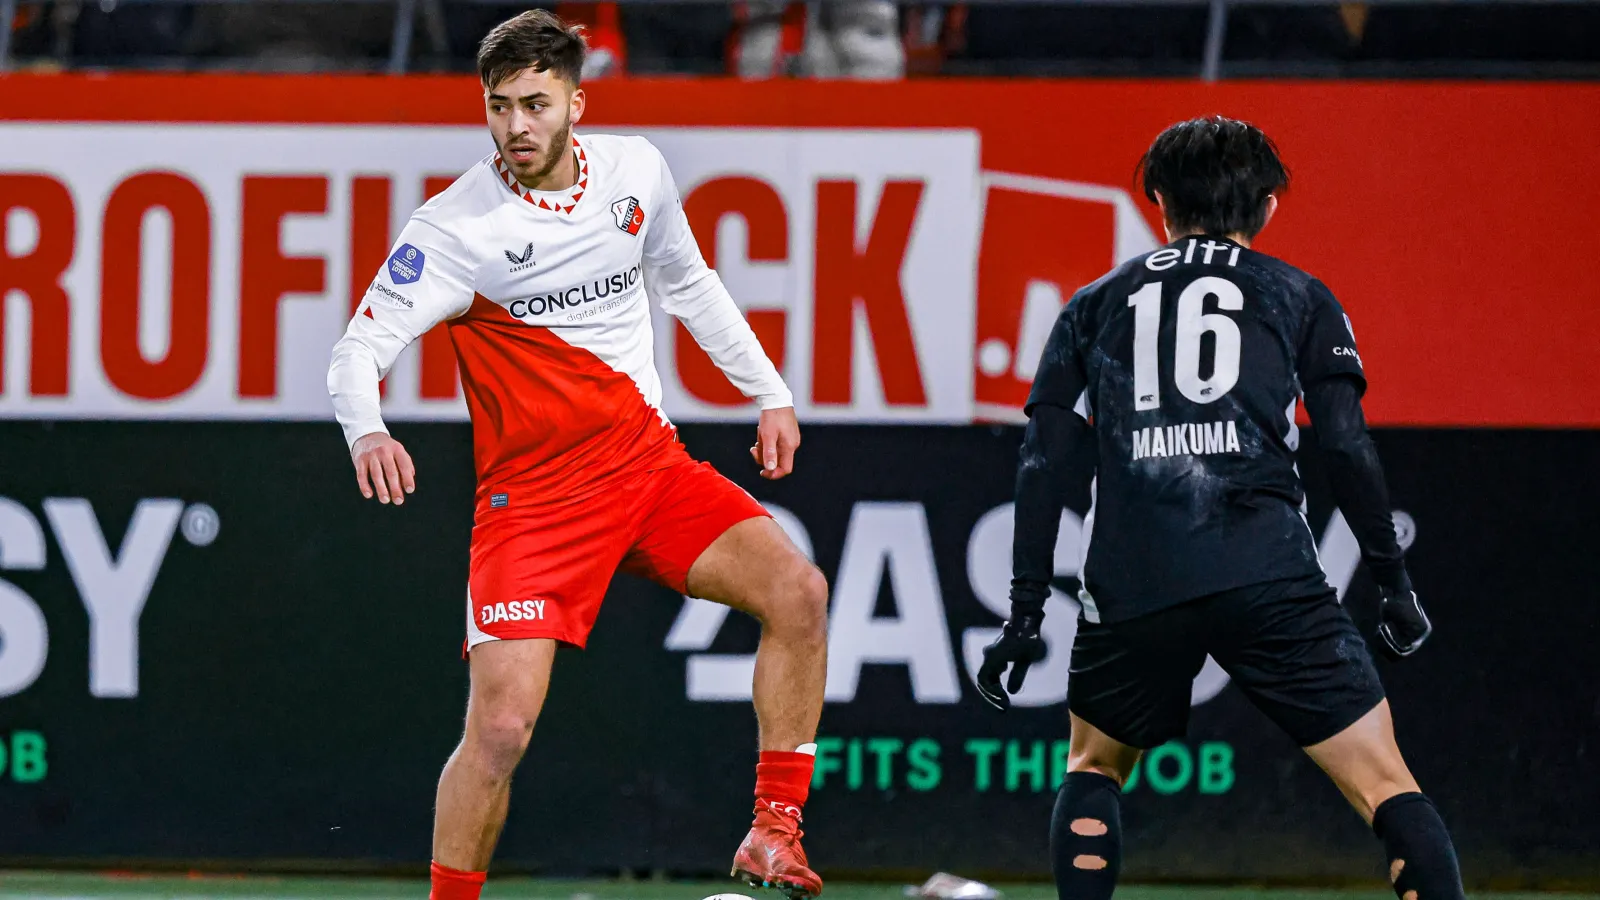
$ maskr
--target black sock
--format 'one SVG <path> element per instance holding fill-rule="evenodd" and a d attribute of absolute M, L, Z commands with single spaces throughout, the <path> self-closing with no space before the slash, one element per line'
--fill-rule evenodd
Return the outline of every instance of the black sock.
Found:
<path fill-rule="evenodd" d="M 1107 900 L 1112 897 L 1121 864 L 1120 787 L 1114 779 L 1095 772 L 1074 772 L 1066 775 L 1057 797 L 1050 828 L 1050 840 L 1053 868 L 1060 900 Z"/>
<path fill-rule="evenodd" d="M 1423 793 L 1411 792 L 1394 796 L 1380 804 L 1374 812 L 1373 829 L 1383 842 L 1389 865 L 1389 875 L 1396 894 L 1404 900 L 1465 900 L 1457 856 L 1447 829 L 1431 801 Z"/>

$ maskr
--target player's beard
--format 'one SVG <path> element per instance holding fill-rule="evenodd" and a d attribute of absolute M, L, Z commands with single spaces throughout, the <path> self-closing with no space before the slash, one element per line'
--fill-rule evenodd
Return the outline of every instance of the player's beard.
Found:
<path fill-rule="evenodd" d="M 519 182 L 525 186 L 535 190 L 544 189 L 533 186 L 542 184 L 560 164 L 564 153 L 571 153 L 573 123 L 569 115 L 560 129 L 556 132 L 541 156 L 528 164 L 525 171 L 517 171 L 513 166 L 513 173 Z M 502 147 L 502 158 L 509 160 L 509 156 Z"/>

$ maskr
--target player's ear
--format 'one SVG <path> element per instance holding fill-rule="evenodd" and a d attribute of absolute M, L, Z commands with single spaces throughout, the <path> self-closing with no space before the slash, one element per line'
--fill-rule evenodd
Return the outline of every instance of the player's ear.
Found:
<path fill-rule="evenodd" d="M 1275 194 L 1269 194 L 1265 207 L 1265 215 L 1262 221 L 1262 230 L 1270 222 L 1278 207 L 1278 199 Z"/>
<path fill-rule="evenodd" d="M 586 94 L 580 87 L 574 90 L 570 100 L 570 118 L 571 122 L 576 123 L 580 121 L 586 108 Z"/>
<path fill-rule="evenodd" d="M 1160 191 L 1153 191 L 1159 211 L 1160 211 L 1166 240 L 1169 244 L 1175 238 L 1171 228 L 1170 219 L 1167 213 L 1167 207 L 1165 199 Z"/>

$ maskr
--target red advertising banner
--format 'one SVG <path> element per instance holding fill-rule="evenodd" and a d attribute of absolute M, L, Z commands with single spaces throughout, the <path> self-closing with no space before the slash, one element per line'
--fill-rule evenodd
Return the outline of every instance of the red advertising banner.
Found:
<path fill-rule="evenodd" d="M 1600 393 L 1585 388 L 1600 372 L 1600 282 L 1586 276 L 1591 211 L 1600 207 L 1600 183 L 1590 172 L 1600 135 L 1600 86 L 1549 84 L 1052 81 L 919 81 L 895 83 L 672 81 L 595 82 L 583 129 L 646 133 L 669 158 L 700 241 L 794 388 L 803 417 L 823 421 L 961 422 L 1015 417 L 1051 319 L 1072 292 L 1116 263 L 1163 241 L 1153 206 L 1131 192 L 1134 163 L 1154 134 L 1175 120 L 1213 112 L 1252 120 L 1273 135 L 1295 176 L 1280 212 L 1257 246 L 1319 275 L 1349 309 L 1373 383 L 1367 410 L 1375 425 L 1600 427 Z M 409 210 L 489 151 L 478 85 L 471 77 L 114 75 L 0 77 L 0 417 L 318 419 L 332 417 L 321 383 L 328 350 Z M 658 318 L 656 338 L 667 411 L 681 422 L 747 417 L 750 413 L 676 324 Z M 431 337 L 391 377 L 385 400 L 394 418 L 462 418 L 448 345 Z"/>

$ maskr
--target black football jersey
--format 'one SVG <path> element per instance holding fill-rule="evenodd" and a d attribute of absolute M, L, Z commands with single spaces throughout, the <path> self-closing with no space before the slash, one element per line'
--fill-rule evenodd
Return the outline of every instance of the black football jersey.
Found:
<path fill-rule="evenodd" d="M 1043 354 L 1028 402 L 1072 408 L 1092 424 L 1098 451 L 1092 507 L 1085 521 L 1081 598 L 1087 619 L 1114 623 L 1223 590 L 1271 580 L 1320 574 L 1315 542 L 1303 514 L 1303 489 L 1293 460 L 1299 437 L 1294 412 L 1302 387 L 1332 376 L 1351 376 L 1366 386 L 1350 322 L 1327 287 L 1296 267 L 1223 238 L 1190 236 L 1127 262 L 1075 294 L 1058 317 Z"/>

